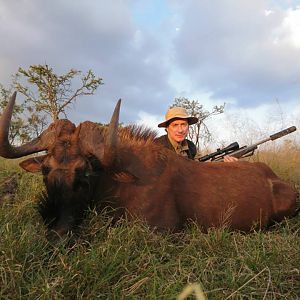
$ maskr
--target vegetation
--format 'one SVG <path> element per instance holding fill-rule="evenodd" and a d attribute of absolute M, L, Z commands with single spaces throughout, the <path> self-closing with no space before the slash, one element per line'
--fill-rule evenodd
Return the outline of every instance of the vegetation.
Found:
<path fill-rule="evenodd" d="M 80 237 L 76 242 L 71 244 L 65 241 L 57 245 L 50 245 L 45 238 L 44 227 L 35 207 L 42 188 L 41 176 L 22 172 L 18 167 L 18 161 L 0 159 L 0 299 L 175 299 L 190 284 L 194 284 L 205 292 L 207 299 L 299 299 L 300 291 L 300 215 L 277 225 L 267 231 L 259 231 L 248 234 L 229 232 L 226 228 L 210 230 L 208 234 L 203 234 L 195 224 L 190 224 L 183 232 L 176 234 L 159 234 L 152 231 L 143 223 L 121 220 L 114 225 L 106 212 L 98 213 L 92 210 L 89 217 L 83 225 Z M 276 173 L 286 180 L 300 186 L 300 176 L 299 172 L 300 156 L 298 149 L 291 150 L 284 147 L 275 152 L 264 152 L 252 159 L 269 161 Z M 289 156 L 285 155 L 288 150 Z"/>
<path fill-rule="evenodd" d="M 25 101 L 19 105 L 15 105 L 10 131 L 9 139 L 11 143 L 22 143 L 27 141 L 40 135 L 40 134 L 51 121 L 55 121 L 61 117 L 66 117 L 66 110 L 76 101 L 78 97 L 94 94 L 99 85 L 103 84 L 101 78 L 97 78 L 90 69 L 85 75 L 80 70 L 71 69 L 66 74 L 58 75 L 54 72 L 52 68 L 46 65 L 31 65 L 28 70 L 19 67 L 18 73 L 13 76 L 13 84 L 7 89 L 0 84 L 0 113 L 6 105 L 9 98 L 15 90 L 25 97 Z"/>
<path fill-rule="evenodd" d="M 62 114 L 66 116 L 65 109 L 80 96 L 93 94 L 101 83 L 102 85 L 102 79 L 95 76 L 91 69 L 80 78 L 80 83 L 77 82 L 77 88 L 72 87 L 72 83 L 75 86 L 77 77 L 80 76 L 82 72 L 74 69 L 72 69 L 63 75 L 59 75 L 55 74 L 52 68 L 45 64 L 46 65 L 31 65 L 27 71 L 21 67 L 15 77 L 14 82 L 15 88 L 26 97 L 26 102 L 33 105 L 37 112 L 42 112 L 51 117 L 52 121 L 59 119 L 59 115 Z M 31 89 L 22 83 L 22 78 L 32 85 Z"/>
<path fill-rule="evenodd" d="M 19 142 L 22 143 L 28 141 L 30 136 L 31 136 L 32 130 L 30 119 L 33 116 L 31 116 L 26 119 L 23 114 L 26 109 L 25 103 L 19 104 L 21 105 L 16 104 L 13 111 L 12 120 L 10 125 L 9 138 L 10 142 L 13 143 Z M 12 94 L 12 87 L 5 89 L 0 83 L 0 111 L 2 112 L 6 106 L 9 98 Z M 39 120 L 39 127 L 42 127 L 42 120 Z"/>

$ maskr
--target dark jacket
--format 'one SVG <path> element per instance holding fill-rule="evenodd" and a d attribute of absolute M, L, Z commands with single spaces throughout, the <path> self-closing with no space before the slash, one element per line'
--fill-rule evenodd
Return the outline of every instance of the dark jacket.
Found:
<path fill-rule="evenodd" d="M 169 140 L 167 135 L 163 135 L 155 139 L 155 143 L 156 142 L 173 151 L 176 152 L 176 151 L 173 146 Z M 197 152 L 197 149 L 194 143 L 191 141 L 187 139 L 185 139 L 188 145 L 188 150 L 186 151 L 188 159 L 194 159 L 195 156 Z"/>

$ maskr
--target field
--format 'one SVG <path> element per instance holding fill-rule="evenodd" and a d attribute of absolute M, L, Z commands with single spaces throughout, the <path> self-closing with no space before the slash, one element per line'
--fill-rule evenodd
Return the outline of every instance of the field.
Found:
<path fill-rule="evenodd" d="M 0 160 L 0 299 L 176 299 L 186 288 L 195 288 L 195 293 L 186 299 L 203 299 L 202 290 L 208 299 L 300 299 L 300 216 L 293 218 L 276 225 L 267 231 L 258 231 L 247 234 L 229 232 L 226 228 L 210 230 L 209 234 L 203 234 L 195 224 L 191 224 L 180 234 L 159 234 L 152 231 L 144 224 L 123 219 L 114 225 L 106 212 L 90 211 L 88 218 L 82 227 L 80 238 L 70 246 L 67 240 L 53 246 L 46 241 L 43 225 L 36 209 L 36 202 L 42 189 L 42 181 L 40 176 L 23 172 L 18 166 L 18 161 Z M 251 159 L 267 162 L 279 176 L 300 187 L 300 150 L 286 148 L 263 153 Z"/>

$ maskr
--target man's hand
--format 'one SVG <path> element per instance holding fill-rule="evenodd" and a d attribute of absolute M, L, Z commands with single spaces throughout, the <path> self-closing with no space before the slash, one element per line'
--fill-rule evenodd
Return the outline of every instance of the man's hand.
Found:
<path fill-rule="evenodd" d="M 234 162 L 238 161 L 238 158 L 232 157 L 234 156 L 227 155 L 225 156 L 224 157 L 224 162 Z"/>

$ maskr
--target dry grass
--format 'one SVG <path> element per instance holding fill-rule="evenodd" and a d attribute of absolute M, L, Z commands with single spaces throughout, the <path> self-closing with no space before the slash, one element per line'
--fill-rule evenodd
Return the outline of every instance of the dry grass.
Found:
<path fill-rule="evenodd" d="M 105 212 L 99 213 L 92 211 L 82 228 L 81 238 L 71 247 L 67 245 L 67 240 L 55 246 L 49 244 L 46 240 L 43 226 L 35 208 L 35 202 L 41 190 L 41 177 L 21 172 L 15 162 L 0 160 L 0 190 L 4 191 L 2 183 L 17 174 L 17 189 L 13 200 L 1 202 L 0 211 L 0 299 L 176 299 L 180 294 L 189 299 L 200 297 L 202 290 L 208 299 L 300 299 L 300 217 L 285 221 L 274 226 L 271 230 L 254 232 L 247 235 L 235 232 L 228 232 L 226 228 L 209 230 L 208 234 L 203 234 L 196 225 L 191 224 L 181 234 L 157 234 L 141 223 L 122 220 L 113 225 L 110 218 Z M 300 152 L 283 149 L 274 153 L 261 153 L 252 159 L 265 161 L 273 167 L 276 173 L 293 183 L 300 184 L 299 168 L 300 164 Z"/>
<path fill-rule="evenodd" d="M 292 182 L 300 186 L 300 149 L 292 144 L 284 144 L 286 145 L 269 148 L 269 150 L 261 151 L 254 155 L 252 159 L 254 161 L 259 161 L 264 162 L 270 166 L 275 172 L 279 176 L 285 180 Z"/>

